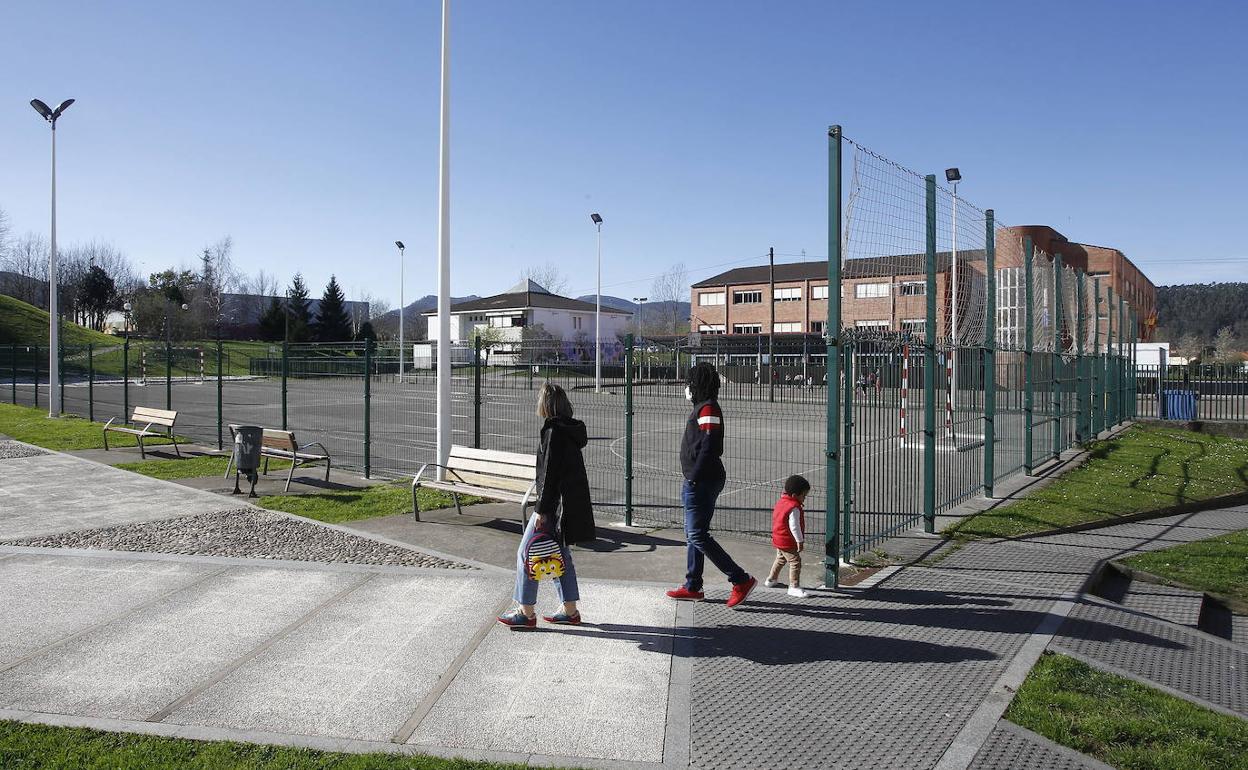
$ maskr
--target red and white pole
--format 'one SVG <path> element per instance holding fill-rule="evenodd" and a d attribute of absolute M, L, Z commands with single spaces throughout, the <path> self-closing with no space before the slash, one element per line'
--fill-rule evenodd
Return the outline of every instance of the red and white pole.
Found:
<path fill-rule="evenodd" d="M 902 345 L 902 351 L 900 397 L 900 438 L 902 447 L 906 447 L 906 415 L 908 396 L 909 354 L 909 350 L 908 345 Z"/>

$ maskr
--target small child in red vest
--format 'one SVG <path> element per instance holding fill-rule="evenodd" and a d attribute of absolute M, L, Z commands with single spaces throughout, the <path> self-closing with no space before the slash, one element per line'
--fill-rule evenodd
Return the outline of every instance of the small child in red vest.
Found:
<path fill-rule="evenodd" d="M 772 543 L 777 550 L 775 561 L 763 585 L 770 587 L 776 586 L 781 569 L 787 561 L 789 568 L 788 595 L 805 599 L 809 593 L 800 588 L 801 552 L 804 547 L 805 522 L 803 505 L 812 485 L 801 475 L 794 475 L 786 479 L 782 496 L 773 509 Z"/>

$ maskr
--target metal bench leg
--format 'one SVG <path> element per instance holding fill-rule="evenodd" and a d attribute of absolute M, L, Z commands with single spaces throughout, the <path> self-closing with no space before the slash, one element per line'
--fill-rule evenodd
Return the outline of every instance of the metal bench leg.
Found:
<path fill-rule="evenodd" d="M 109 448 L 107 434 L 109 432 L 106 427 L 103 432 L 104 449 L 108 452 Z"/>
<path fill-rule="evenodd" d="M 298 462 L 292 458 L 291 465 L 287 480 L 285 486 L 284 491 L 287 492 L 289 491 L 289 487 L 293 479 L 293 475 L 298 466 Z"/>
<path fill-rule="evenodd" d="M 138 445 L 140 449 L 141 455 L 141 460 L 145 460 L 145 449 L 143 441 L 143 435 L 136 436 Z"/>
<path fill-rule="evenodd" d="M 328 483 L 330 479 L 331 460 L 327 456 L 326 461 L 326 465 L 325 482 Z"/>
<path fill-rule="evenodd" d="M 462 515 L 462 510 L 460 504 L 459 497 L 458 493 L 453 492 L 452 494 L 456 509 L 458 515 Z"/>
<path fill-rule="evenodd" d="M 413 483 L 412 492 L 413 507 L 414 519 L 416 522 L 420 522 L 420 511 L 417 493 L 417 486 Z"/>
<path fill-rule="evenodd" d="M 224 474 L 223 478 L 228 478 L 229 475 L 234 462 L 234 454 L 232 451 L 227 461 L 227 467 Z"/>
<path fill-rule="evenodd" d="M 170 437 L 175 449 L 175 454 L 181 459 L 180 450 L 175 436 L 172 435 L 172 431 L 170 431 Z"/>
<path fill-rule="evenodd" d="M 269 459 L 266 455 L 263 459 L 263 465 L 262 474 L 267 475 L 268 465 Z"/>

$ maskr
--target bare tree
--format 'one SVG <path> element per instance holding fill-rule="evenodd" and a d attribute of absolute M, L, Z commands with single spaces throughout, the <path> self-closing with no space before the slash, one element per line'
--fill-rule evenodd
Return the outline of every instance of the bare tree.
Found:
<path fill-rule="evenodd" d="M 522 271 L 520 280 L 531 280 L 540 285 L 552 294 L 560 295 L 568 290 L 568 280 L 558 266 L 549 261 L 539 266 L 531 266 Z"/>
<path fill-rule="evenodd" d="M 652 286 L 650 302 L 664 303 L 663 320 L 664 331 L 670 334 L 677 334 L 682 321 L 679 310 L 680 304 L 689 298 L 690 289 L 687 269 L 683 263 L 678 263 L 656 278 Z"/>
<path fill-rule="evenodd" d="M 27 280 L 15 279 L 11 281 L 12 286 L 7 287 L 6 293 L 30 304 L 47 308 L 47 298 L 48 244 L 41 234 L 29 233 L 11 241 L 4 256 L 3 269 Z"/>
<path fill-rule="evenodd" d="M 4 265 L 7 258 L 7 250 L 11 232 L 8 215 L 3 209 L 0 209 L 0 265 Z"/>

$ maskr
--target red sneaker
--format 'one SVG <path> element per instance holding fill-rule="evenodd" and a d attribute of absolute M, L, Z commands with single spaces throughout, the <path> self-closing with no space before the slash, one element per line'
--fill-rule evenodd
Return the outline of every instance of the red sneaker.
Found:
<path fill-rule="evenodd" d="M 667 591 L 666 595 L 670 598 L 683 601 L 703 601 L 705 597 L 704 593 L 700 591 L 693 591 L 683 586 L 679 588 Z"/>
<path fill-rule="evenodd" d="M 748 597 L 757 584 L 757 579 L 750 577 L 744 582 L 733 586 L 730 596 L 726 603 L 727 608 L 734 608 L 744 602 Z"/>

